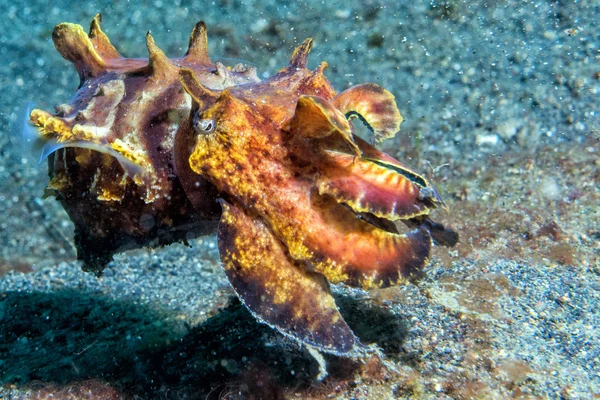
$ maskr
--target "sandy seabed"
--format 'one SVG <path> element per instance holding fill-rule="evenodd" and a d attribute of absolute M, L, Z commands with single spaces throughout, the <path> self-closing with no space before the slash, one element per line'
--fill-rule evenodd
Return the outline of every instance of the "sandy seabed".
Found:
<path fill-rule="evenodd" d="M 600 396 L 600 273 L 599 182 L 600 8 L 596 1 L 554 1 L 300 2 L 285 6 L 264 1 L 168 2 L 157 1 L 140 6 L 130 2 L 89 2 L 83 6 L 65 1 L 3 4 L 1 47 L 0 184 L 0 398 L 98 398 L 233 399 L 311 398 L 368 399 L 405 398 L 590 398 Z M 211 56 L 246 60 L 257 66 L 260 77 L 268 77 L 286 64 L 293 48 L 308 36 L 316 40 L 309 66 L 328 61 L 327 76 L 338 90 L 371 81 L 393 91 L 405 120 L 398 136 L 380 147 L 430 178 L 443 195 L 451 211 L 435 215 L 461 232 L 461 243 L 452 250 L 437 248 L 419 284 L 364 292 L 335 287 L 336 300 L 348 322 L 363 342 L 378 345 L 380 354 L 357 361 L 327 355 L 329 376 L 319 383 L 316 361 L 296 344 L 255 321 L 236 300 L 221 269 L 214 236 L 198 239 L 188 247 L 177 244 L 165 248 L 131 251 L 117 256 L 100 279 L 80 271 L 72 242 L 72 225 L 56 201 L 42 198 L 48 171 L 27 158 L 17 144 L 23 109 L 29 101 L 46 110 L 69 99 L 79 83 L 76 71 L 53 48 L 50 35 L 55 24 L 66 21 L 87 25 L 97 12 L 103 12 L 103 28 L 122 55 L 145 57 L 144 35 L 148 29 L 170 57 L 184 53 L 190 30 L 199 19 L 207 22 Z"/>

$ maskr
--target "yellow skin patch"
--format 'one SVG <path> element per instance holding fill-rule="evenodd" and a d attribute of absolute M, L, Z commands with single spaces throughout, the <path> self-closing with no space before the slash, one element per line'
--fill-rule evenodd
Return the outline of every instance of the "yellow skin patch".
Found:
<path fill-rule="evenodd" d="M 245 304 L 258 318 L 271 325 L 276 326 L 285 333 L 328 351 L 335 352 L 343 352 L 351 350 L 355 344 L 355 338 L 340 314 L 323 277 L 302 267 L 293 261 L 283 245 L 261 219 L 249 214 L 238 205 L 222 201 L 223 209 L 218 235 L 221 258 L 227 275 L 232 285 Z"/>
<path fill-rule="evenodd" d="M 60 138 L 72 135 L 71 134 L 71 129 L 63 121 L 59 119 L 54 117 L 46 111 L 36 109 L 32 111 L 30 118 L 30 122 L 35 126 L 40 127 L 40 134 L 44 137 L 49 138 L 56 135 Z"/>
<path fill-rule="evenodd" d="M 146 169 L 151 167 L 151 164 L 147 157 L 146 153 L 140 150 L 135 150 L 131 148 L 124 142 L 120 139 L 116 138 L 110 145 L 112 149 L 116 151 L 135 164 L 140 166 Z"/>
<path fill-rule="evenodd" d="M 47 189 L 54 190 L 61 190 L 65 188 L 70 184 L 68 176 L 64 174 L 57 174 L 52 177 L 49 182 L 47 186 Z"/>

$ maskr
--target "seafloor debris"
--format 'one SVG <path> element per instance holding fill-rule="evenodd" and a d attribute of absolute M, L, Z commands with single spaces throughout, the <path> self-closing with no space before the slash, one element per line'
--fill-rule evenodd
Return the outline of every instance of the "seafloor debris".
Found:
<path fill-rule="evenodd" d="M 331 353 L 351 354 L 360 344 L 340 314 L 329 290 L 328 281 L 367 289 L 395 285 L 418 276 L 430 253 L 432 242 L 452 246 L 459 240 L 456 233 L 429 219 L 431 209 L 445 205 L 435 188 L 423 177 L 355 135 L 352 120 L 356 118 L 368 126 L 376 142 L 395 135 L 402 120 L 392 93 L 374 84 L 359 85 L 337 94 L 325 76 L 326 62 L 312 71 L 305 68 L 312 41 L 308 39 L 294 51 L 289 65 L 270 78 L 260 82 L 254 69 L 241 64 L 231 67 L 209 60 L 205 25 L 201 22 L 194 27 L 186 56 L 170 60 L 147 34 L 148 60 L 122 58 L 102 31 L 99 14 L 92 22 L 88 35 L 77 24 L 58 24 L 52 36 L 60 55 L 74 63 L 82 80 L 79 89 L 69 104 L 57 106 L 55 115 L 34 109 L 29 117 L 45 141 L 41 156 L 49 156 L 50 190 L 59 199 L 75 224 L 78 255 L 92 271 L 100 273 L 114 252 L 130 247 L 155 246 L 215 231 L 219 217 L 218 236 L 220 255 L 228 278 L 241 300 L 259 319 L 306 344 Z M 411 230 L 401 235 L 394 221 L 403 221 Z"/>

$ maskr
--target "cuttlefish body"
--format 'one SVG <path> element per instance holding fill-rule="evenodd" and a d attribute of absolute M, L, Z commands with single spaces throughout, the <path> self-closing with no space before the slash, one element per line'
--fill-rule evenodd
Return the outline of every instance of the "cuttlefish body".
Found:
<path fill-rule="evenodd" d="M 37 128 L 42 147 L 42 158 L 47 156 L 51 180 L 48 189 L 59 199 L 74 223 L 78 256 L 88 268 L 99 275 L 114 253 L 130 247 L 157 246 L 217 230 L 220 256 L 228 278 L 243 303 L 261 320 L 308 345 L 335 354 L 351 354 L 360 343 L 339 313 L 328 285 L 340 283 L 366 289 L 395 285 L 418 276 L 429 256 L 433 243 L 452 246 L 458 239 L 456 233 L 428 219 L 431 209 L 445 206 L 437 191 L 426 179 L 355 135 L 353 121 L 360 121 L 370 129 L 376 142 L 395 135 L 402 120 L 392 93 L 374 84 L 357 85 L 338 94 L 324 76 L 325 62 L 311 72 L 306 66 L 312 40 L 307 40 L 294 51 L 289 65 L 272 77 L 261 82 L 254 69 L 239 65 L 230 68 L 209 59 L 205 24 L 195 25 L 185 57 L 169 59 L 147 34 L 148 60 L 122 58 L 99 27 L 101 19 L 97 14 L 87 35 L 79 25 L 59 24 L 52 35 L 58 51 L 76 66 L 82 83 L 69 103 L 57 107 L 54 115 L 42 110 L 32 110 L 29 121 Z M 400 234 L 395 222 L 402 221 L 410 230 Z"/>
<path fill-rule="evenodd" d="M 180 73 L 183 86 L 192 97 L 197 110 L 191 121 L 189 164 L 192 170 L 215 185 L 219 189 L 222 214 L 218 229 L 218 243 L 221 259 L 231 284 L 245 304 L 258 318 L 288 334 L 322 350 L 337 353 L 349 353 L 358 342 L 336 307 L 327 283 L 340 283 L 366 289 L 395 285 L 417 276 L 430 255 L 432 234 L 442 242 L 452 241 L 453 233 L 426 218 L 432 208 L 444 204 L 438 193 L 425 179 L 355 135 L 350 118 L 357 117 L 371 129 L 376 139 L 391 137 L 398 130 L 402 118 L 391 93 L 375 84 L 357 85 L 337 95 L 323 75 L 324 63 L 312 72 L 306 69 L 306 57 L 312 43 L 308 40 L 296 50 L 288 67 L 264 82 L 230 88 L 218 93 L 208 89 L 198 82 L 192 71 L 183 69 Z M 401 235 L 392 222 L 402 219 L 415 228 Z"/>

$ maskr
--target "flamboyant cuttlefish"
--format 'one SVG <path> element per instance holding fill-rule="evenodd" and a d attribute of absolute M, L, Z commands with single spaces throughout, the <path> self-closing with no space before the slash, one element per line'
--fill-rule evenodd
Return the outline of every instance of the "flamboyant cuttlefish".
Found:
<path fill-rule="evenodd" d="M 115 252 L 126 248 L 166 244 L 217 230 L 219 252 L 227 276 L 238 296 L 258 319 L 319 350 L 340 354 L 350 353 L 359 342 L 341 316 L 330 293 L 329 283 L 341 283 L 366 289 L 395 285 L 418 275 L 429 256 L 432 242 L 451 246 L 459 239 L 455 232 L 429 220 L 429 211 L 444 204 L 436 190 L 426 179 L 355 135 L 352 121 L 355 117 L 372 131 L 376 142 L 395 135 L 402 120 L 392 93 L 376 85 L 364 83 L 337 94 L 324 75 L 325 61 L 312 71 L 306 67 L 312 40 L 307 40 L 294 51 L 289 65 L 262 82 L 254 69 L 240 64 L 230 68 L 208 57 L 206 27 L 201 21 L 194 27 L 185 57 L 169 59 L 155 44 L 151 34 L 146 35 L 149 59 L 123 59 L 100 28 L 101 17 L 96 15 L 87 35 L 80 25 L 62 23 L 54 29 L 53 40 L 62 57 L 74 63 L 82 81 L 70 103 L 57 106 L 55 115 L 37 109 L 30 112 L 30 122 L 38 128 L 37 137 L 27 139 L 42 141 L 42 158 L 49 157 L 50 191 L 59 199 L 74 223 L 78 255 L 88 269 L 100 273 Z M 393 221 L 401 221 L 411 229 L 402 235 Z"/>

